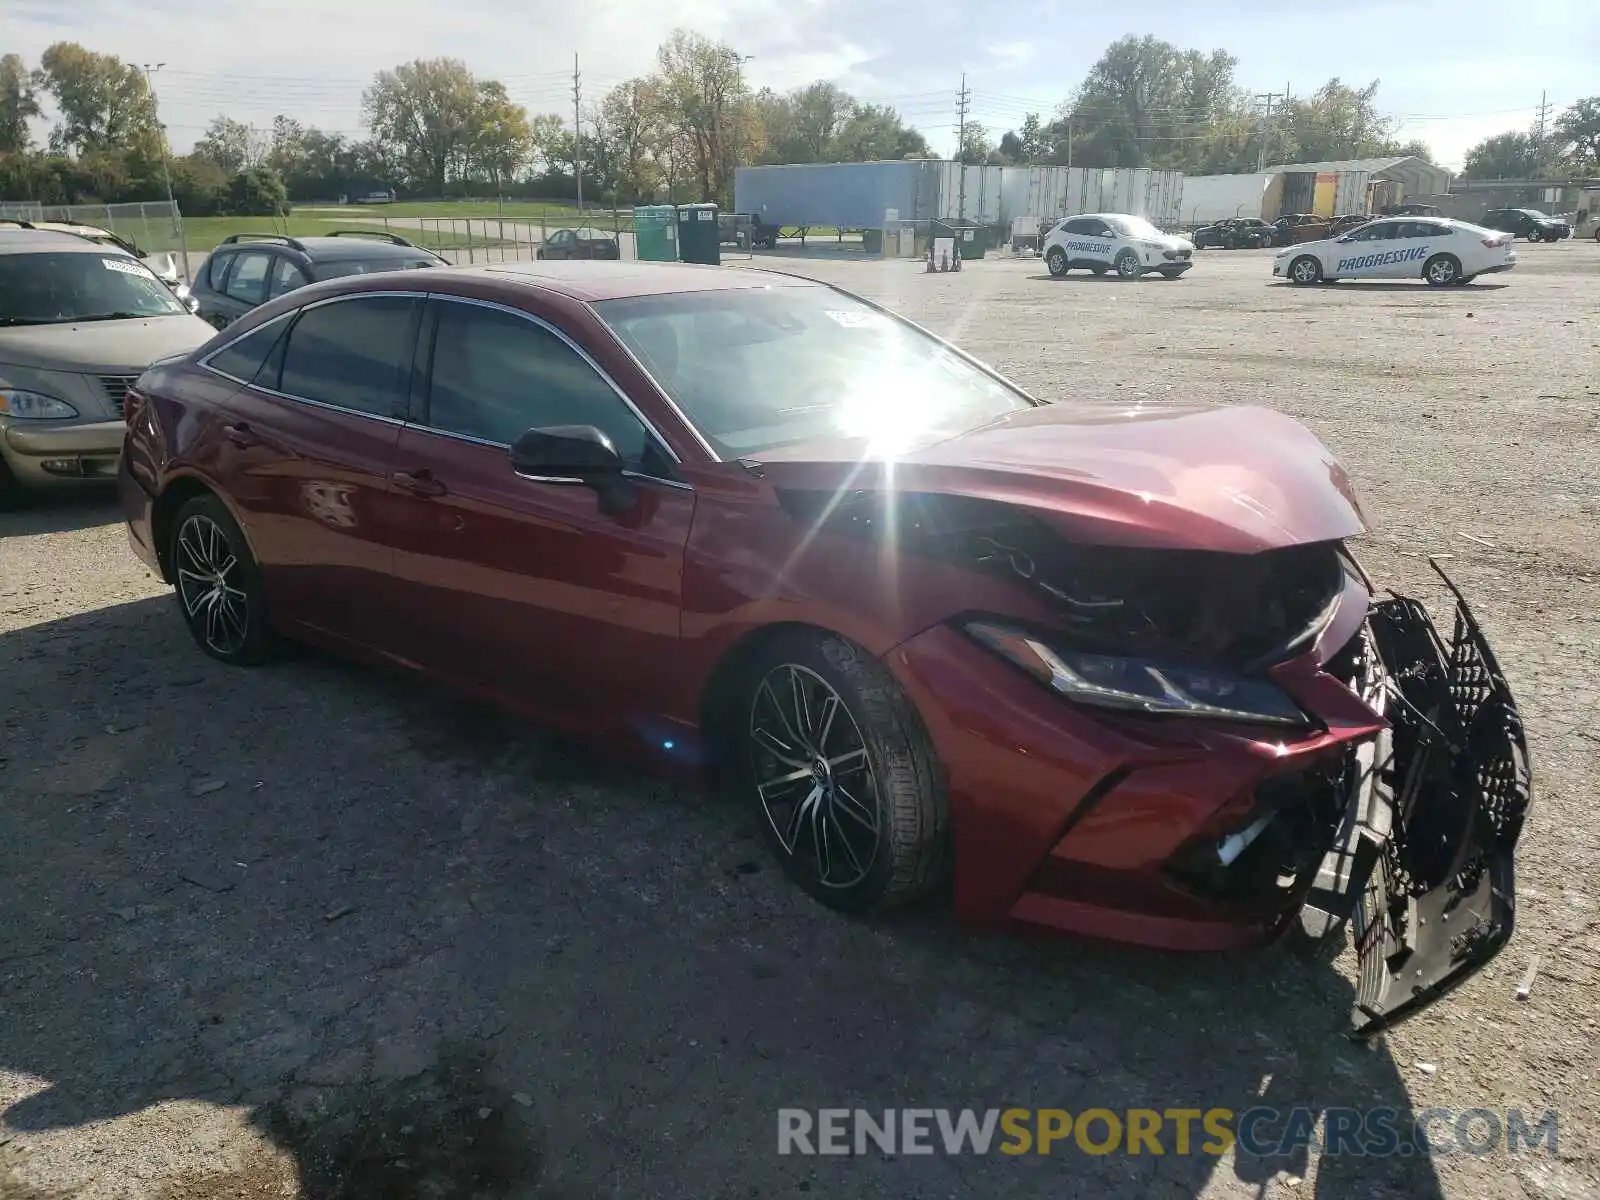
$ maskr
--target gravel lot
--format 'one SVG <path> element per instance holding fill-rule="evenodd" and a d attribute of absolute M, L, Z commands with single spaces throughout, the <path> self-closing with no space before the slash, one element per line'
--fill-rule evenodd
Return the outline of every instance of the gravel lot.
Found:
<path fill-rule="evenodd" d="M 1208 252 L 1185 281 L 1048 280 L 1038 261 L 986 260 L 957 275 L 923 275 L 916 264 L 783 260 L 890 302 L 1046 395 L 1267 403 L 1307 421 L 1345 459 L 1375 530 L 1361 552 L 1380 581 L 1440 600 L 1422 554 L 1440 553 L 1478 609 L 1523 705 L 1535 758 L 1537 800 L 1520 847 L 1519 935 L 1469 986 L 1370 1047 L 1344 1041 L 1351 960 L 1313 968 L 1281 954 L 1173 959 L 1048 938 L 962 932 L 935 911 L 862 924 L 803 900 L 766 860 L 751 811 L 646 777 L 433 689 L 312 655 L 253 673 L 220 667 L 192 648 L 167 595 L 130 554 L 114 505 L 93 497 L 0 517 L 0 1188 L 6 1199 L 103 1198 L 758 1197 L 1579 1197 L 1599 1192 L 1596 969 L 1600 956 L 1595 803 L 1600 746 L 1600 246 L 1571 242 L 1525 248 L 1512 275 L 1445 292 L 1406 282 L 1298 290 L 1270 283 L 1265 254 Z M 775 1154 L 778 1107 L 1249 1107 L 1251 1103 L 1559 1110 L 1559 1153 L 1269 1159 L 1191 1155 L 817 1159 Z M 1535 955 L 1541 961 L 1527 1002 L 1512 995 Z"/>

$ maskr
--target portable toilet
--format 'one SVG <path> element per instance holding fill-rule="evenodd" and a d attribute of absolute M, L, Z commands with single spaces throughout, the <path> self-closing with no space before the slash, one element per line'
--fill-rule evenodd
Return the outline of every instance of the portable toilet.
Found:
<path fill-rule="evenodd" d="M 678 205 L 678 245 L 680 262 L 720 265 L 720 233 L 717 204 L 712 203 Z"/>
<path fill-rule="evenodd" d="M 641 261 L 678 261 L 678 216 L 676 207 L 671 205 L 636 206 L 634 210 L 634 226 L 637 259 Z"/>

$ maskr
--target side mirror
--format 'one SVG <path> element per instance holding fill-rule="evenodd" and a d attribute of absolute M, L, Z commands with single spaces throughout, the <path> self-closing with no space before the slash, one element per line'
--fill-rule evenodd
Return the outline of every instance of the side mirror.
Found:
<path fill-rule="evenodd" d="M 581 485 L 593 488 L 599 496 L 602 511 L 611 514 L 625 511 L 635 500 L 635 489 L 625 477 L 623 460 L 608 437 L 597 428 L 587 425 L 532 428 L 524 432 L 510 449 L 511 468 L 519 475 L 541 483 Z"/>

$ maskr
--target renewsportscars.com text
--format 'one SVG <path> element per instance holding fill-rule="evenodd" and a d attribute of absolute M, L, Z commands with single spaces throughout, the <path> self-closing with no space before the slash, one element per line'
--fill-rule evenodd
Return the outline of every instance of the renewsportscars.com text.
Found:
<path fill-rule="evenodd" d="M 1113 1109 L 1093 1108 L 1074 1113 L 1063 1109 L 779 1109 L 777 1153 L 811 1155 L 922 1154 L 973 1155 L 1128 1154 L 1221 1156 L 1235 1148 L 1261 1158 L 1309 1148 L 1327 1155 L 1392 1156 L 1474 1154 L 1542 1149 L 1553 1157 L 1557 1148 L 1557 1114 L 1553 1111 L 1430 1108 L 1416 1112 L 1391 1108 L 1276 1109 L 1262 1106 L 1239 1111 L 1223 1108 Z"/>

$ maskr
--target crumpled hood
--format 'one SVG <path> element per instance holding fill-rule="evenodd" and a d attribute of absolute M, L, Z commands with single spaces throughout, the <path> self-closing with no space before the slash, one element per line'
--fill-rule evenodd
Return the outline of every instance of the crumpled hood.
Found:
<path fill-rule="evenodd" d="M 1364 532 L 1365 523 L 1347 475 L 1330 451 L 1305 427 L 1283 414 L 1257 407 L 1174 408 L 1048 404 L 956 436 L 904 443 L 893 457 L 873 453 L 862 439 L 795 444 L 752 456 L 774 487 L 847 492 L 887 488 L 967 496 L 1018 505 L 1049 521 L 1070 538 L 1092 544 L 1198 549 L 1243 553 L 1346 538 Z"/>
<path fill-rule="evenodd" d="M 188 352 L 208 341 L 217 330 L 196 316 L 185 314 L 138 319 L 0 328 L 0 369 L 7 365 L 36 369 L 111 375 L 139 375 L 155 359 Z"/>

